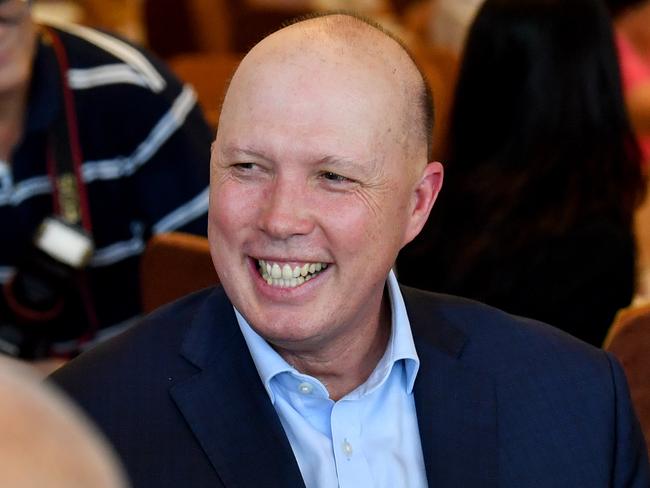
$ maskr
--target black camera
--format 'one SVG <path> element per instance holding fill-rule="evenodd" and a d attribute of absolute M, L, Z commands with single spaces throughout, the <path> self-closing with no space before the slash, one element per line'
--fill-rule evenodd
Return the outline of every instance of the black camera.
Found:
<path fill-rule="evenodd" d="M 67 300 L 72 294 L 77 294 L 75 276 L 86 266 L 94 248 L 92 238 L 81 228 L 69 224 L 57 218 L 45 218 L 34 236 L 33 244 L 26 252 L 13 277 L 3 288 L 3 308 L 0 312 L 0 352 L 21 357 L 36 357 L 45 355 L 51 326 L 55 324 L 63 311 Z"/>

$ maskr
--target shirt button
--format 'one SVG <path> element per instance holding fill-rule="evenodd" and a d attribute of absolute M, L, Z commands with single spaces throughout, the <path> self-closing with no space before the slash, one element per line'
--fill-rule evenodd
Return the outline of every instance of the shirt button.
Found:
<path fill-rule="evenodd" d="M 311 394 L 313 390 L 313 386 L 310 383 L 306 382 L 301 382 L 298 388 L 300 393 L 307 395 Z"/>
<path fill-rule="evenodd" d="M 347 457 L 351 457 L 353 450 L 352 445 L 345 439 L 342 445 L 342 449 L 344 453 Z"/>

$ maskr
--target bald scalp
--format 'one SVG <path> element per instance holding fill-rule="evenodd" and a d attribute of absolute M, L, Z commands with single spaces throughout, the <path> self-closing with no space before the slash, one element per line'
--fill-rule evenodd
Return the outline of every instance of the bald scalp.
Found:
<path fill-rule="evenodd" d="M 347 12 L 327 12 L 312 14 L 295 19 L 287 24 L 285 28 L 295 28 L 302 29 L 306 37 L 316 41 L 323 38 L 339 44 L 342 51 L 358 52 L 359 57 L 387 66 L 399 84 L 405 110 L 400 114 L 403 130 L 400 142 L 406 145 L 405 149 L 410 154 L 417 154 L 422 147 L 426 148 L 426 162 L 433 160 L 432 149 L 432 137 L 434 121 L 434 112 L 433 99 L 429 85 L 422 71 L 404 43 L 395 35 L 372 20 L 356 14 Z"/>
<path fill-rule="evenodd" d="M 392 121 L 397 129 L 390 135 L 401 148 L 407 160 L 420 163 L 416 169 L 420 169 L 432 160 L 432 137 L 434 118 L 433 102 L 429 86 L 422 72 L 409 52 L 399 39 L 374 22 L 354 14 L 333 12 L 335 13 L 316 14 L 296 19 L 258 44 L 248 55 L 254 56 L 256 50 L 263 49 L 267 51 L 265 58 L 269 57 L 268 51 L 282 61 L 291 62 L 292 57 L 308 55 L 316 59 L 325 51 L 334 52 L 342 58 L 350 58 L 358 60 L 359 65 L 365 65 L 384 73 L 387 80 L 392 83 L 401 106 L 393 115 Z M 291 34 L 291 42 L 278 42 L 269 50 L 268 45 L 276 40 L 286 41 L 287 34 Z"/>

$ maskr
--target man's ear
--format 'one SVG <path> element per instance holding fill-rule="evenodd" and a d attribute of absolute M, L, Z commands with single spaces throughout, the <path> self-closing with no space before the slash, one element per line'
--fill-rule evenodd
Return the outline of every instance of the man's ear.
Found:
<path fill-rule="evenodd" d="M 420 177 L 413 192 L 409 216 L 409 222 L 406 229 L 403 245 L 405 245 L 415 238 L 423 228 L 442 186 L 444 173 L 442 164 L 438 162 L 431 162 L 425 168 Z"/>

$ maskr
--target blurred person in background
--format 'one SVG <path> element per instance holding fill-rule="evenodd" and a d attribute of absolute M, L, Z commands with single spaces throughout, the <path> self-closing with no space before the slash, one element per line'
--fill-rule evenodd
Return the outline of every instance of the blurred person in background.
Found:
<path fill-rule="evenodd" d="M 23 0 L 2 0 L 0 6 L 0 227 L 0 351 L 14 356 L 28 358 L 73 355 L 102 336 L 118 332 L 140 313 L 138 278 L 139 258 L 150 235 L 176 229 L 203 235 L 206 231 L 209 144 L 212 134 L 198 108 L 194 92 L 171 75 L 164 66 L 143 51 L 109 35 L 84 27 L 64 24 L 57 28 L 36 25 L 31 16 L 30 3 Z"/>
<path fill-rule="evenodd" d="M 650 50 L 644 53 L 644 41 L 650 41 L 650 0 L 607 0 L 606 2 L 614 19 L 615 29 L 615 38 L 618 50 L 622 80 L 626 103 L 632 124 L 637 133 L 643 161 L 646 172 L 650 161 Z"/>
<path fill-rule="evenodd" d="M 487 0 L 479 11 L 468 37 L 452 109 L 446 182 L 436 212 L 421 235 L 402 251 L 397 263 L 400 281 L 412 286 L 471 297 L 511 312 L 547 322 L 599 347 L 617 310 L 631 303 L 635 285 L 635 245 L 632 227 L 633 213 L 642 198 L 644 189 L 639 152 L 624 106 L 611 23 L 604 4 L 596 0 Z"/>
<path fill-rule="evenodd" d="M 53 387 L 44 383 L 25 365 L 0 356 L 0 447 L 0 467 L 2 486 L 6 488 L 128 488 L 122 468 L 103 437 L 78 409 Z"/>

